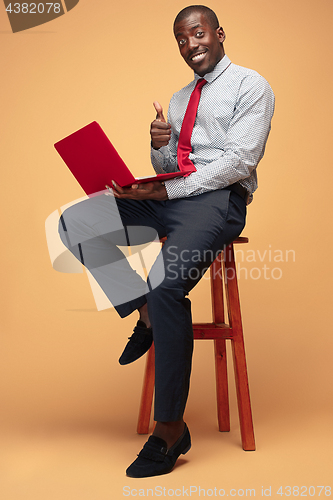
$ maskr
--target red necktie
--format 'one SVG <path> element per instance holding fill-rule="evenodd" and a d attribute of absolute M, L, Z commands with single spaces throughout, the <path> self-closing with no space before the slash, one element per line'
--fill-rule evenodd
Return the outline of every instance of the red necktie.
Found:
<path fill-rule="evenodd" d="M 180 170 L 191 170 L 184 177 L 197 170 L 192 161 L 188 157 L 192 150 L 191 141 L 191 137 L 196 116 L 202 88 L 207 82 L 204 78 L 198 80 L 190 98 L 183 121 L 179 137 L 177 151 L 177 155 L 178 165 Z"/>

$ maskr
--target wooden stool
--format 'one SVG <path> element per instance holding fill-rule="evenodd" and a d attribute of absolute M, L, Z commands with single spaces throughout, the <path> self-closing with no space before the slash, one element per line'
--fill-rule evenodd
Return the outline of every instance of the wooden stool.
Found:
<path fill-rule="evenodd" d="M 226 339 L 231 340 L 240 425 L 242 446 L 245 451 L 255 451 L 255 442 L 251 408 L 242 325 L 233 243 L 247 243 L 249 238 L 239 237 L 220 254 L 212 264 L 210 269 L 211 277 L 211 290 L 213 323 L 200 323 L 193 324 L 194 334 L 194 339 L 213 339 L 215 346 L 215 356 L 216 378 L 218 421 L 220 431 L 230 431 L 230 420 L 227 373 L 226 346 Z M 137 430 L 138 434 L 148 434 L 149 426 L 155 380 L 154 353 L 154 345 L 152 345 L 147 356 Z M 225 324 L 223 282 L 224 281 L 229 324 Z"/>

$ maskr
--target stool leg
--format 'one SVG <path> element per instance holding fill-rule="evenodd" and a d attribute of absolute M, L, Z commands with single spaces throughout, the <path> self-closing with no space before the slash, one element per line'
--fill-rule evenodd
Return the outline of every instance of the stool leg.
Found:
<path fill-rule="evenodd" d="M 146 362 L 145 372 L 142 391 L 140 407 L 137 429 L 137 434 L 148 434 L 152 404 L 155 381 L 155 354 L 154 345 L 153 343 L 148 352 Z"/>
<path fill-rule="evenodd" d="M 242 446 L 245 451 L 255 451 L 255 442 L 253 425 L 249 390 L 244 344 L 243 340 L 232 340 L 232 346 L 237 395 L 239 416 L 242 442 Z"/>
<path fill-rule="evenodd" d="M 234 250 L 232 244 L 227 247 L 224 255 L 225 267 L 225 279 L 228 308 L 229 322 L 232 328 L 233 338 L 231 339 L 234 365 L 236 387 L 242 444 L 244 451 L 255 451 L 255 442 L 248 380 L 245 351 L 242 326 L 240 305 L 234 256 Z"/>
<path fill-rule="evenodd" d="M 230 431 L 230 416 L 229 407 L 228 386 L 227 373 L 226 350 L 226 343 L 225 339 L 215 339 L 214 343 L 215 351 L 215 362 L 216 380 L 217 404 L 219 431 L 224 432 Z"/>
<path fill-rule="evenodd" d="M 214 339 L 215 363 L 216 383 L 217 405 L 219 431 L 224 432 L 230 431 L 230 418 L 229 405 L 228 386 L 227 369 L 226 346 L 225 339 Z M 224 311 L 222 271 L 221 262 L 221 255 L 215 259 L 210 269 L 211 277 L 212 314 L 214 323 L 224 323 Z"/>

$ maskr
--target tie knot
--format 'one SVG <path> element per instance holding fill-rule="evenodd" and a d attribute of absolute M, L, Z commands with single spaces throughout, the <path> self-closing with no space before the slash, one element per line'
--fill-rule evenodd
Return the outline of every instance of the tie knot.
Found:
<path fill-rule="evenodd" d="M 199 78 L 196 84 L 196 87 L 195 88 L 201 89 L 207 82 L 204 78 L 200 78 L 200 80 Z"/>

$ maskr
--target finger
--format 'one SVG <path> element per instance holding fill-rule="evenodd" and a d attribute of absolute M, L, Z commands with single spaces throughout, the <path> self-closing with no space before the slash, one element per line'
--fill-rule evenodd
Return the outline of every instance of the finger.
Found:
<path fill-rule="evenodd" d="M 112 181 L 112 185 L 115 191 L 119 193 L 123 193 L 124 192 L 122 188 L 118 185 L 117 184 L 113 179 Z"/>
<path fill-rule="evenodd" d="M 156 133 L 152 133 L 151 136 L 153 142 L 162 142 L 167 141 L 168 143 L 171 137 L 171 133 L 170 135 L 167 131 L 162 131 L 164 132 Z"/>
<path fill-rule="evenodd" d="M 169 143 L 170 139 L 170 135 L 155 135 L 153 136 L 152 137 L 152 142 L 155 144 L 163 145 L 167 145 Z"/>
<path fill-rule="evenodd" d="M 162 130 L 163 132 L 164 133 L 171 133 L 171 126 L 169 123 L 163 122 L 159 120 L 156 119 L 152 122 L 151 127 L 151 132 L 154 133 L 161 133 Z"/>
<path fill-rule="evenodd" d="M 153 104 L 157 114 L 155 119 L 166 123 L 166 121 L 163 114 L 163 109 L 161 105 L 158 101 L 154 101 Z"/>

